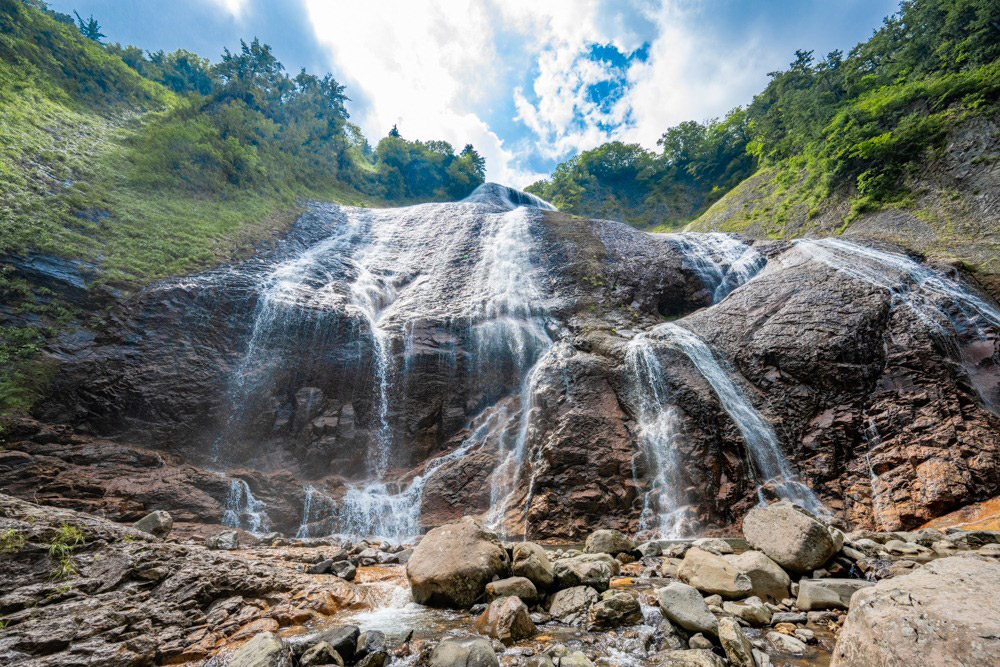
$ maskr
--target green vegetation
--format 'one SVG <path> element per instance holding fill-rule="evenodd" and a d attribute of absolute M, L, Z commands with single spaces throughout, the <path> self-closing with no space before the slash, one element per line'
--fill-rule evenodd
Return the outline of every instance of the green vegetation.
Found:
<path fill-rule="evenodd" d="M 18 553 L 25 545 L 27 540 L 25 535 L 21 531 L 11 528 L 0 531 L 0 553 Z"/>
<path fill-rule="evenodd" d="M 590 217 L 619 219 L 640 227 L 648 227 L 665 223 L 670 228 L 691 219 L 709 204 L 749 175 L 753 171 L 754 159 L 746 152 L 746 113 L 738 108 L 721 121 L 712 120 L 705 124 L 689 121 L 668 130 L 657 143 L 663 148 L 660 153 L 649 152 L 637 144 L 611 142 L 581 154 L 558 166 L 550 179 L 531 184 L 526 190 L 551 202 L 561 210 Z"/>
<path fill-rule="evenodd" d="M 906 0 L 872 37 L 846 55 L 835 50 L 817 63 L 812 51 L 798 51 L 788 70 L 770 73 L 771 83 L 744 109 L 736 109 L 723 120 L 700 124 L 689 121 L 667 131 L 660 140 L 661 154 L 630 146 L 630 160 L 605 160 L 602 156 L 619 152 L 621 144 L 606 144 L 560 165 L 550 179 L 531 185 L 529 191 L 552 200 L 561 210 L 584 215 L 624 208 L 618 217 L 636 225 L 668 228 L 691 219 L 752 173 L 766 173 L 775 188 L 750 215 L 767 218 L 766 227 L 771 236 L 781 236 L 789 212 L 805 206 L 811 217 L 833 194 L 847 197 L 852 201 L 844 225 L 863 212 L 912 204 L 914 195 L 907 187 L 907 178 L 943 147 L 950 129 L 973 116 L 997 115 L 1000 84 L 1000 2 L 992 0 Z M 682 198 L 684 205 L 664 208 L 656 204 L 671 197 Z M 759 221 L 748 218 L 739 223 L 746 226 Z"/>
<path fill-rule="evenodd" d="M 290 225 L 306 197 L 364 206 L 462 198 L 484 181 L 485 161 L 470 144 L 458 154 L 446 141 L 408 141 L 395 132 L 372 148 L 347 115 L 345 89 L 329 75 L 321 77 L 302 71 L 290 77 L 266 45 L 254 39 L 235 52 L 225 50 L 217 64 L 186 51 L 145 53 L 137 47 L 103 43 L 99 20 L 56 13 L 39 0 L 0 0 L 0 256 L 52 255 L 77 260 L 89 268 L 89 285 L 131 289 L 152 279 L 189 272 L 244 255 Z M 7 265 L 0 274 L 0 297 L 15 317 L 0 320 L 0 415 L 28 409 L 48 375 L 36 354 L 41 345 L 75 316 L 59 299 L 19 280 Z"/>
<path fill-rule="evenodd" d="M 76 562 L 73 557 L 73 551 L 84 542 L 84 535 L 80 528 L 64 523 L 54 531 L 50 541 L 46 544 L 48 556 L 56 563 L 51 574 L 52 579 L 62 579 L 76 574 L 78 570 Z"/>

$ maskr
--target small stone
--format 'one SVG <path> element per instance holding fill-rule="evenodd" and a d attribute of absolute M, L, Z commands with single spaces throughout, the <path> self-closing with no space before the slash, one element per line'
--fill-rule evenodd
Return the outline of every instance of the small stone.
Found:
<path fill-rule="evenodd" d="M 232 530 L 225 530 L 205 540 L 205 545 L 208 549 L 219 550 L 234 550 L 239 549 L 239 540 L 237 532 Z"/>
<path fill-rule="evenodd" d="M 271 632 L 261 632 L 237 649 L 232 655 L 228 662 L 227 667 L 290 667 L 292 663 L 290 652 L 277 635 Z"/>
<path fill-rule="evenodd" d="M 872 582 L 856 579 L 804 579 L 799 582 L 799 592 L 796 602 L 796 607 L 804 611 L 831 609 L 849 609 L 850 601 L 855 592 L 864 588 L 872 586 Z"/>
<path fill-rule="evenodd" d="M 803 655 L 809 650 L 805 643 L 791 635 L 773 631 L 766 634 L 766 640 L 778 651 L 784 653 L 794 655 Z"/>
<path fill-rule="evenodd" d="M 491 642 L 483 638 L 448 638 L 443 640 L 434 648 L 429 660 L 430 667 L 500 667 Z"/>
<path fill-rule="evenodd" d="M 498 640 L 507 646 L 529 637 L 535 634 L 535 627 L 531 620 L 527 607 L 518 597 L 508 596 L 494 600 L 476 621 L 476 628 L 477 632 Z"/>
<path fill-rule="evenodd" d="M 518 576 L 494 581 L 486 585 L 485 592 L 487 602 L 491 602 L 496 599 L 507 596 L 514 596 L 519 598 L 530 605 L 537 600 L 539 596 L 534 584 L 527 578 Z"/>
<path fill-rule="evenodd" d="M 300 667 L 316 667 L 326 665 L 336 665 L 343 667 L 344 663 L 342 656 L 327 642 L 320 642 L 307 650 L 300 658 L 298 663 Z"/>
<path fill-rule="evenodd" d="M 725 612 L 737 617 L 751 625 L 758 626 L 768 625 L 772 619 L 772 613 L 770 609 L 762 603 L 760 599 L 754 596 L 738 602 L 727 601 L 722 605 Z"/>
<path fill-rule="evenodd" d="M 657 597 L 658 603 L 665 617 L 686 630 L 716 635 L 718 624 L 716 617 L 709 611 L 700 593 L 694 587 L 678 582 L 674 582 L 663 588 L 657 590 Z"/>
<path fill-rule="evenodd" d="M 133 524 L 134 528 L 153 535 L 162 539 L 167 537 L 171 530 L 173 525 L 173 520 L 171 516 L 168 512 L 161 510 L 157 510 L 152 512 Z"/>
<path fill-rule="evenodd" d="M 588 613 L 586 626 L 588 630 L 606 630 L 624 626 L 637 625 L 643 622 L 643 616 L 640 604 L 633 594 L 625 592 L 617 592 L 590 606 Z"/>
<path fill-rule="evenodd" d="M 753 648 L 748 637 L 738 623 L 733 618 L 722 618 L 719 622 L 719 639 L 732 667 L 756 667 L 753 655 Z"/>

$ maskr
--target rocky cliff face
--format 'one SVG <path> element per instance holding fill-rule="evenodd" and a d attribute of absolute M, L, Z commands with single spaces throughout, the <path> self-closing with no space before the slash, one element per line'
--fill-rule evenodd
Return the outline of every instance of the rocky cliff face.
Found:
<path fill-rule="evenodd" d="M 116 307 L 83 348 L 52 351 L 64 360 L 52 392 L 34 416 L 49 426 L 23 422 L 0 461 L 3 488 L 127 518 L 150 508 L 181 509 L 185 520 L 314 534 L 336 531 L 400 536 L 473 512 L 511 535 L 575 539 L 598 526 L 673 534 L 724 530 L 761 498 L 784 496 L 825 509 L 853 527 L 907 528 L 1000 492 L 1000 311 L 953 272 L 939 271 L 895 251 L 833 241 L 749 244 L 725 235 L 650 235 L 620 224 L 567 217 L 522 194 L 489 185 L 467 202 L 371 211 L 314 203 L 278 247 L 240 264 L 154 285 Z"/>

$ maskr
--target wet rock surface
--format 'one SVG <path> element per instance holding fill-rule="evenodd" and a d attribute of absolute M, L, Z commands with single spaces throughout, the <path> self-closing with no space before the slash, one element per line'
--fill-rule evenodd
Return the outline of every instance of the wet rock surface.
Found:
<path fill-rule="evenodd" d="M 896 254 L 875 260 L 856 248 L 848 262 L 820 242 L 743 244 L 726 236 L 650 235 L 613 222 L 583 220 L 538 208 L 504 209 L 491 199 L 373 212 L 314 203 L 279 244 L 246 262 L 154 285 L 115 306 L 84 347 L 49 350 L 59 369 L 51 393 L 35 410 L 42 426 L 19 436 L 0 462 L 0 481 L 9 492 L 134 521 L 153 510 L 168 510 L 179 523 L 220 523 L 233 477 L 242 480 L 265 506 L 270 529 L 294 535 L 301 524 L 322 535 L 352 513 L 319 508 L 306 518 L 304 488 L 313 485 L 330 506 L 350 506 L 351 490 L 372 477 L 372 452 L 386 446 L 384 428 L 400 437 L 377 466 L 390 489 L 405 488 L 420 476 L 418 526 L 432 528 L 502 500 L 506 534 L 579 541 L 597 526 L 636 534 L 661 468 L 637 426 L 636 382 L 623 358 L 629 342 L 669 318 L 704 340 L 753 408 L 778 429 L 778 446 L 796 475 L 851 527 L 909 529 L 973 502 L 1000 496 L 999 341 L 997 323 L 962 321 L 964 306 L 945 293 L 934 308 L 907 300 L 928 267 L 916 263 L 902 271 Z M 662 344 L 655 353 L 667 371 L 663 388 L 677 419 L 676 464 L 684 477 L 688 524 L 706 532 L 730 529 L 758 500 L 758 484 L 744 436 L 697 368 L 679 351 Z M 507 343 L 487 350 L 480 335 L 500 319 L 460 327 L 490 284 L 483 271 L 497 254 L 518 262 L 538 309 L 514 313 L 527 356 L 519 358 Z M 519 437 L 516 418 L 478 443 L 478 429 L 522 409 L 520 389 L 531 371 L 533 422 L 524 434 L 520 474 L 499 475 L 505 438 Z M 516 246 L 523 258 L 503 256 L 508 238 L 493 227 L 523 215 Z M 376 332 L 363 314 L 363 292 L 385 310 L 385 326 Z M 385 264 L 365 264 L 372 274 L 360 277 L 357 264 L 381 253 Z M 960 276 L 945 268 L 932 279 L 962 285 Z M 781 491 L 765 483 L 761 493 L 773 500 Z M 385 389 L 371 369 L 384 367 Z M 104 456 L 104 467 L 84 464 Z M 225 467 L 226 478 L 206 470 Z"/>

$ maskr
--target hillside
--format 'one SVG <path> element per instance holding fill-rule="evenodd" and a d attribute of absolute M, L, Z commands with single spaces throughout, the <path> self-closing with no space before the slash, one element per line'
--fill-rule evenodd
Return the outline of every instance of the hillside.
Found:
<path fill-rule="evenodd" d="M 367 206 L 462 198 L 483 182 L 484 161 L 470 144 L 458 154 L 444 141 L 409 141 L 393 131 L 373 148 L 347 116 L 344 88 L 329 75 L 321 77 L 302 72 L 290 78 L 265 44 L 253 40 L 215 63 L 185 51 L 146 54 L 139 48 L 100 43 L 99 27 L 50 10 L 38 0 L 0 0 L 0 258 L 0 412 L 25 407 L 47 373 L 34 362 L 39 348 L 60 333 L 79 328 L 87 317 L 104 309 L 110 301 L 154 279 L 178 275 L 243 256 L 287 229 L 307 198 Z"/>
<path fill-rule="evenodd" d="M 791 238 L 813 234 L 848 233 L 893 241 L 921 251 L 937 253 L 965 263 L 996 289 L 998 157 L 997 121 L 1000 95 L 1000 2 L 908 0 L 867 40 L 845 54 L 837 50 L 817 61 L 812 51 L 798 51 L 788 70 L 772 73 L 769 85 L 745 108 L 734 110 L 723 122 L 685 123 L 667 131 L 661 140 L 662 153 L 645 152 L 643 159 L 668 176 L 657 181 L 634 178 L 628 181 L 637 208 L 608 216 L 647 228 L 674 228 L 690 222 L 688 229 L 735 231 L 757 238 Z M 549 180 L 532 185 L 528 191 L 551 196 L 563 210 L 583 216 L 614 209 L 618 199 L 589 172 L 586 153 L 560 166 Z M 699 178 L 700 205 L 663 214 L 648 205 L 663 193 L 682 191 Z"/>

